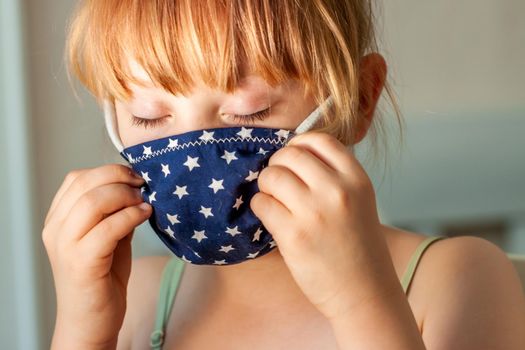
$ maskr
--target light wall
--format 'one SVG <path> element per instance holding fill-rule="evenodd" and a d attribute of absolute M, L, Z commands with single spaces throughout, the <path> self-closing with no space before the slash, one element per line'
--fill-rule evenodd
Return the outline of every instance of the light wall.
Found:
<path fill-rule="evenodd" d="M 25 63 L 25 34 L 22 10 L 18 1 L 12 0 L 2 0 L 0 4 L 0 167 L 0 190 L 3 199 L 0 203 L 0 282 L 0 349 L 35 349 L 41 344 L 40 309 L 37 304 L 37 289 L 39 285 L 36 273 L 35 244 L 34 236 L 36 217 L 34 210 L 36 204 L 34 193 L 32 154 L 32 145 L 28 114 Z"/>

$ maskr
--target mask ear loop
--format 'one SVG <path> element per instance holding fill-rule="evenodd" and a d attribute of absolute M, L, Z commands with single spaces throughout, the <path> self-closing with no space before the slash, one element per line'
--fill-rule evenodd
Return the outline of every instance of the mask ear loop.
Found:
<path fill-rule="evenodd" d="M 117 123 L 115 107 L 113 103 L 109 99 L 105 99 L 103 104 L 106 129 L 111 140 L 116 149 L 121 153 L 125 149 L 120 138 L 118 135 Z"/>
<path fill-rule="evenodd" d="M 311 129 L 320 119 L 323 115 L 323 112 L 333 105 L 333 101 L 332 95 L 330 96 L 321 104 L 295 129 L 294 133 L 291 137 L 286 140 L 285 147 L 291 139 L 296 135 L 303 133 Z"/>

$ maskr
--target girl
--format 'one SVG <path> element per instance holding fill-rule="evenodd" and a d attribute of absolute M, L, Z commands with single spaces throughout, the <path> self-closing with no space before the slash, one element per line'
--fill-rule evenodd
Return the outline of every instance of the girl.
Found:
<path fill-rule="evenodd" d="M 42 236 L 52 266 L 57 296 L 57 315 L 52 349 L 210 349 L 525 349 L 525 303 L 518 276 L 504 252 L 484 239 L 472 237 L 441 239 L 380 224 L 372 183 L 353 153 L 353 147 L 382 124 L 374 111 L 383 87 L 393 96 L 386 80 L 386 64 L 376 47 L 370 0 L 239 0 L 235 1 L 155 0 L 86 0 L 81 2 L 70 29 L 68 49 L 72 70 L 105 107 L 108 129 L 115 146 L 134 169 L 116 164 L 69 172 L 50 206 Z M 157 235 L 176 254 L 131 260 L 132 230 L 148 218 Z M 240 178 L 236 190 L 247 184 L 257 184 L 260 191 L 238 198 L 227 184 L 239 174 L 226 166 L 247 166 L 258 154 L 268 161 Z M 205 196 L 221 196 L 220 207 L 202 205 Z M 220 222 L 229 220 L 240 212 L 238 226 L 218 227 Z M 198 199 L 187 182 L 208 189 Z M 236 130 L 231 142 L 219 143 L 217 137 Z M 243 232 L 242 220 L 252 225 L 261 222 L 259 229 Z M 221 166 L 225 169 L 220 180 L 215 174 Z M 199 230 L 197 224 L 217 223 Z M 421 260 L 422 252 L 435 241 Z M 266 137 L 253 137 L 258 131 Z"/>

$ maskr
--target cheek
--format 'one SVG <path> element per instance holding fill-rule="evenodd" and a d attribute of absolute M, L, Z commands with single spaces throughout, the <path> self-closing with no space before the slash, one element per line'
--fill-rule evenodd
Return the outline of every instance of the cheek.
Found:
<path fill-rule="evenodd" d="M 303 84 L 295 80 L 284 85 L 280 88 L 282 93 L 287 96 L 286 106 L 284 106 L 283 114 L 287 116 L 287 124 L 289 124 L 288 129 L 294 129 L 301 124 L 301 123 L 317 106 L 314 96 L 310 93 L 305 93 L 305 88 Z"/>

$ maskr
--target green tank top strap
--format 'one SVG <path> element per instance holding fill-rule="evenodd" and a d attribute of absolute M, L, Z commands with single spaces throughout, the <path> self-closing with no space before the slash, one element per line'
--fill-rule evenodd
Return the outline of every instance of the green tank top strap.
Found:
<path fill-rule="evenodd" d="M 157 306 L 156 316 L 154 329 L 150 337 L 150 345 L 153 350 L 161 350 L 164 343 L 165 333 L 165 329 L 178 290 L 179 282 L 183 273 L 185 263 L 177 257 L 175 256 L 169 260 L 164 269 L 162 274 L 158 301 Z"/>
<path fill-rule="evenodd" d="M 427 248 L 434 242 L 438 240 L 446 238 L 446 236 L 430 236 L 420 243 L 414 252 L 409 262 L 401 281 L 401 284 L 406 295 L 410 286 L 414 273 L 422 255 Z"/>
<path fill-rule="evenodd" d="M 183 274 L 185 262 L 174 256 L 169 260 L 164 269 L 162 274 L 154 330 L 150 337 L 150 345 L 153 350 L 161 350 L 164 342 L 166 324 L 167 324 L 178 289 L 180 280 Z M 406 294 L 413 277 L 414 273 L 422 255 L 427 248 L 435 241 L 446 238 L 446 236 L 430 236 L 419 244 L 412 256 L 409 262 L 402 279 L 401 284 Z"/>

